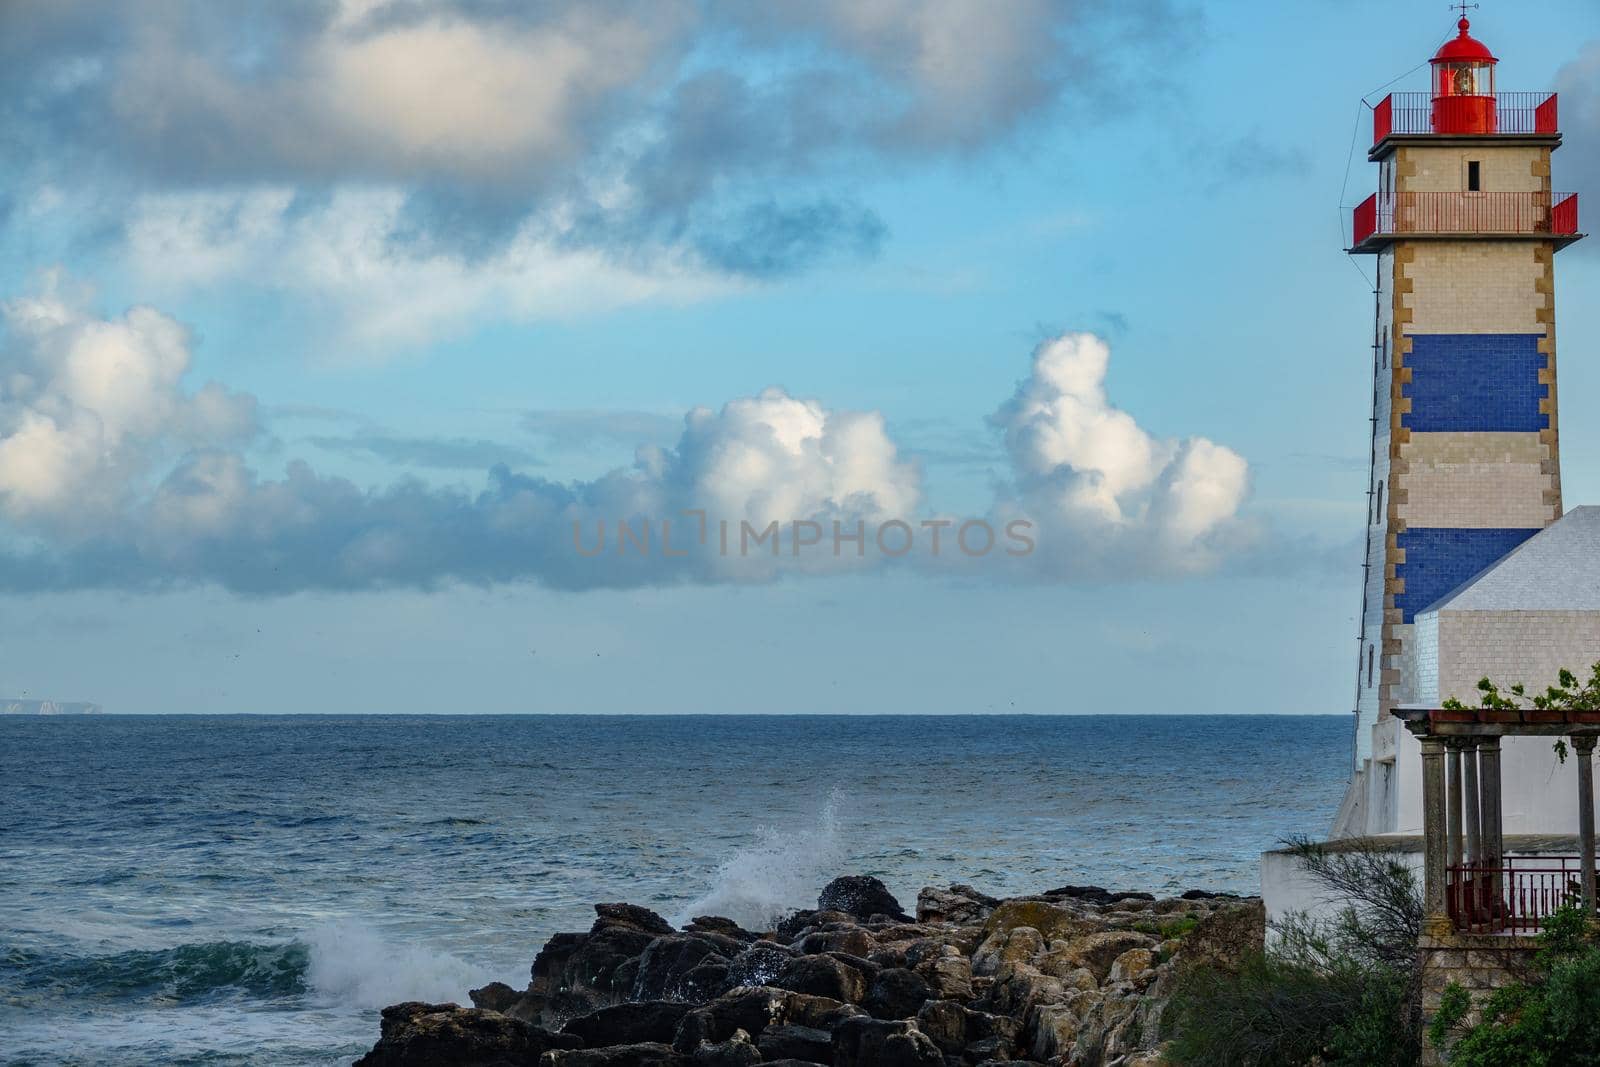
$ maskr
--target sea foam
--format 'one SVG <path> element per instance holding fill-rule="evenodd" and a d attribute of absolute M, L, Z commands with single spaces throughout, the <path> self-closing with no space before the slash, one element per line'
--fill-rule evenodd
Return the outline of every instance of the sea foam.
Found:
<path fill-rule="evenodd" d="M 789 829 L 759 826 L 755 844 L 734 851 L 715 871 L 710 890 L 687 905 L 675 919 L 680 926 L 696 915 L 718 915 L 734 920 L 747 928 L 762 930 L 796 909 L 814 907 L 819 889 L 836 874 L 845 851 L 840 826 L 841 793 L 836 790 L 830 794 L 811 827 Z"/>
<path fill-rule="evenodd" d="M 365 1008 L 377 1008 L 407 1000 L 468 1002 L 467 990 L 487 980 L 482 970 L 452 955 L 387 939 L 374 926 L 347 918 L 308 931 L 302 938 L 311 950 L 306 978 L 313 992 L 337 1002 Z"/>

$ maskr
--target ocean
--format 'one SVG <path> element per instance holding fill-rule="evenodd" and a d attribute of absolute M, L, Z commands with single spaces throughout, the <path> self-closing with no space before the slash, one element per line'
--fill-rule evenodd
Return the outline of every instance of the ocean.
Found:
<path fill-rule="evenodd" d="M 337 1065 L 361 1055 L 377 1038 L 377 1008 L 406 999 L 466 1001 L 466 989 L 497 979 L 522 988 L 537 949 L 555 931 L 588 929 L 594 901 L 635 901 L 676 920 L 717 913 L 751 924 L 814 901 L 819 887 L 837 873 L 875 873 L 911 908 L 919 886 L 964 881 L 999 896 L 1079 883 L 1160 892 L 1194 888 L 1257 893 L 1257 854 L 1290 834 L 1326 831 L 1349 773 L 1349 717 L 858 717 L 288 716 L 120 716 L 0 719 L 0 1063 Z"/>

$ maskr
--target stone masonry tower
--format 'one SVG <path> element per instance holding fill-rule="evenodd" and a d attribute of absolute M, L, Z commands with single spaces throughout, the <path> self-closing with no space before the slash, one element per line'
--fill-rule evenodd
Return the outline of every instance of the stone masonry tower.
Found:
<path fill-rule="evenodd" d="M 1563 515 L 1558 448 L 1554 253 L 1579 238 L 1576 197 L 1552 192 L 1552 152 L 1561 144 L 1554 94 L 1495 93 L 1496 59 L 1460 19 L 1459 32 L 1433 57 L 1431 92 L 1393 94 L 1375 106 L 1371 161 L 1379 165 L 1378 193 L 1355 210 L 1351 252 L 1377 256 L 1377 286 L 1373 346 L 1374 387 L 1364 605 L 1361 618 L 1356 735 L 1357 780 L 1373 754 L 1373 727 L 1389 718 L 1392 708 L 1418 700 L 1419 663 L 1413 621 L 1425 611 Z"/>

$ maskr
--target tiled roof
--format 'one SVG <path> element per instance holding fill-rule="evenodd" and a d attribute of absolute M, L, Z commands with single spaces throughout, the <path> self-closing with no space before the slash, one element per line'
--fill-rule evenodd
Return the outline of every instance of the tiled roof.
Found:
<path fill-rule="evenodd" d="M 1577 507 L 1491 567 L 1426 609 L 1431 611 L 1600 611 L 1600 507 Z"/>
<path fill-rule="evenodd" d="M 1495 564 L 1426 609 L 1426 611 L 1600 611 L 1600 507 L 1588 506 L 1572 509 L 1564 517 L 1517 548 Z"/>

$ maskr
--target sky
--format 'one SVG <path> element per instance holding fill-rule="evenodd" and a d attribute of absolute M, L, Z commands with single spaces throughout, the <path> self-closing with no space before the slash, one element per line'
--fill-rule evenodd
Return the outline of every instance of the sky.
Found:
<path fill-rule="evenodd" d="M 116 712 L 1349 713 L 1354 693 L 1370 392 L 1371 264 L 1344 255 L 1349 209 L 1374 188 L 1368 103 L 1427 83 L 1424 64 L 1456 18 L 1441 2 L 823 0 L 750 4 L 729 0 L 367 0 L 129 5 L 106 0 L 0 2 L 0 696 L 95 701 Z M 1557 188 L 1600 198 L 1600 11 L 1589 0 L 1497 1 L 1473 13 L 1475 33 L 1500 55 L 1499 88 L 1562 92 Z M 1557 261 L 1566 504 L 1600 502 L 1600 372 L 1586 356 L 1599 335 L 1600 247 L 1581 242 Z"/>

